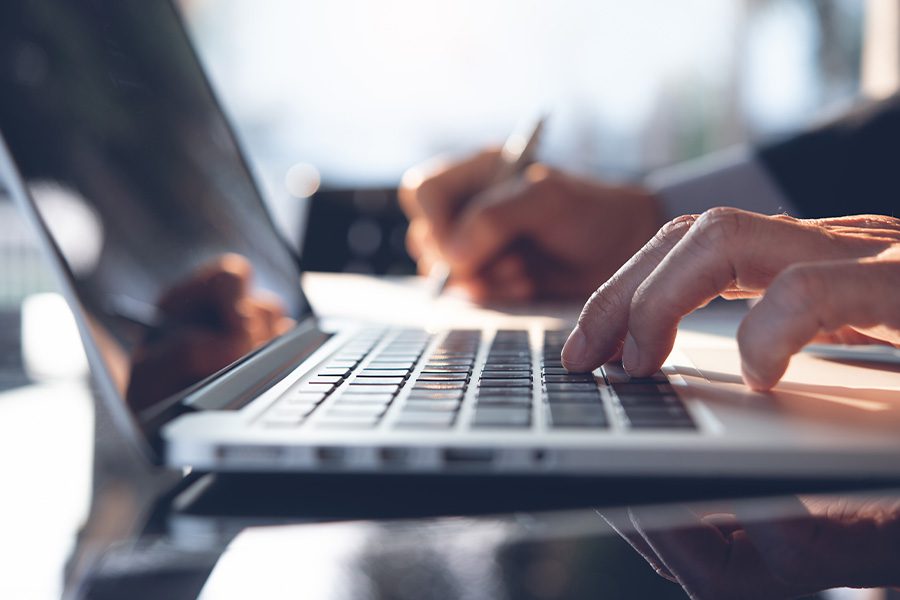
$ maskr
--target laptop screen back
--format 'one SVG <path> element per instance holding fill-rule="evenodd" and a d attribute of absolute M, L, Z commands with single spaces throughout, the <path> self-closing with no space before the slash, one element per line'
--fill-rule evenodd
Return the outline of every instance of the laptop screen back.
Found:
<path fill-rule="evenodd" d="M 119 393 L 133 411 L 146 414 L 166 400 L 168 405 L 195 384 L 239 360 L 296 326 L 310 311 L 300 289 L 297 259 L 277 234 L 227 124 L 211 92 L 172 4 L 158 0 L 3 0 L 0 11 L 0 130 L 40 217 L 66 267 L 96 344 Z"/>

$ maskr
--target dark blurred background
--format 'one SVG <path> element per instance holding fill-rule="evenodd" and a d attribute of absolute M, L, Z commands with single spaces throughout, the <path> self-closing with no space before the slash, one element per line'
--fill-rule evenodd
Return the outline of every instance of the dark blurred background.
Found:
<path fill-rule="evenodd" d="M 654 0 L 480 1 L 403 0 L 322 2 L 311 0 L 271 0 L 263 11 L 252 0 L 179 0 L 189 28 L 216 87 L 236 125 L 279 224 L 303 252 L 306 269 L 403 275 L 414 271 L 404 249 L 405 220 L 397 208 L 394 190 L 404 169 L 438 154 L 458 156 L 501 141 L 522 121 L 540 112 L 551 115 L 539 158 L 570 170 L 616 180 L 639 177 L 649 170 L 737 144 L 795 129 L 816 115 L 837 111 L 860 97 L 867 11 L 884 0 L 689 0 L 673 3 Z M 14 308 L 25 294 L 53 288 L 13 208 L 0 202 L 0 305 Z"/>

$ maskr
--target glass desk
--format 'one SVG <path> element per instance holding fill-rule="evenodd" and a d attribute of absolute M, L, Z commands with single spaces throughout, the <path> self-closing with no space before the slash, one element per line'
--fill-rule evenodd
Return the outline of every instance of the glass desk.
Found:
<path fill-rule="evenodd" d="M 473 599 L 686 598 L 733 598 L 795 597 L 829 587 L 900 585 L 900 482 L 862 481 L 840 487 L 824 482 L 706 480 L 467 478 L 459 477 L 217 476 L 164 471 L 150 467 L 133 453 L 99 403 L 94 403 L 83 381 L 14 387 L 0 394 L 0 445 L 5 483 L 0 499 L 0 598 L 144 599 L 317 598 L 332 599 Z M 886 598 L 890 591 L 830 591 L 821 598 Z"/>

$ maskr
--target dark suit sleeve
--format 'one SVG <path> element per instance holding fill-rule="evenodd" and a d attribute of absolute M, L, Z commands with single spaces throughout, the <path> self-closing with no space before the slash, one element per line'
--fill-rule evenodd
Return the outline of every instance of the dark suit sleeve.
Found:
<path fill-rule="evenodd" d="M 900 96 L 894 96 L 887 100 L 867 105 L 838 120 L 790 138 L 761 147 L 758 151 L 759 160 L 799 212 L 801 217 L 821 217 L 854 214 L 882 214 L 896 216 L 900 213 Z"/>

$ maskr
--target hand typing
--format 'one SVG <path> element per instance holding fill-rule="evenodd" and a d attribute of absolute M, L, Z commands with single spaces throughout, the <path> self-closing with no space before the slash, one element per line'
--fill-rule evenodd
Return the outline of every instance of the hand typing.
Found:
<path fill-rule="evenodd" d="M 743 320 L 738 335 L 745 382 L 755 390 L 771 389 L 783 375 L 792 355 L 814 339 L 847 343 L 900 343 L 900 218 L 868 215 L 803 221 L 786 216 L 766 216 L 728 208 L 717 208 L 698 216 L 682 216 L 665 225 L 645 246 L 591 296 L 563 350 L 562 359 L 568 369 L 586 372 L 619 355 L 630 374 L 643 377 L 657 370 L 672 349 L 679 319 L 718 296 L 729 298 L 762 297 Z"/>

